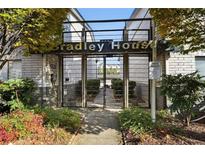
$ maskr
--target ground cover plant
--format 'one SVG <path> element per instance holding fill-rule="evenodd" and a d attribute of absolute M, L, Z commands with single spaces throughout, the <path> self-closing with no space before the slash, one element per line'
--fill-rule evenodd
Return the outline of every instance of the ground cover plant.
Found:
<path fill-rule="evenodd" d="M 74 111 L 67 109 L 63 109 L 55 110 L 51 108 L 41 108 L 39 107 L 37 112 L 37 107 L 34 109 L 23 109 L 19 110 L 19 109 L 13 111 L 8 114 L 3 114 L 5 115 L 0 116 L 0 144 L 11 144 L 9 143 L 16 144 L 69 144 L 71 138 L 73 133 L 79 128 L 81 123 L 81 119 L 80 114 Z"/>
<path fill-rule="evenodd" d="M 66 130 L 73 133 L 76 129 L 80 127 L 81 117 L 78 113 L 70 109 L 66 108 L 54 109 L 50 107 L 40 108 L 42 107 L 35 107 L 34 110 L 34 112 L 42 115 L 43 116 L 44 124 L 53 128 L 56 127 L 64 128 Z"/>

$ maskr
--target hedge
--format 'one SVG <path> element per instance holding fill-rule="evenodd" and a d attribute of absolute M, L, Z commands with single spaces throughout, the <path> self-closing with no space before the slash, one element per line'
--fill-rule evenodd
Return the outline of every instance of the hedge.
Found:
<path fill-rule="evenodd" d="M 87 94 L 91 96 L 91 97 L 95 97 L 99 92 L 100 84 L 100 80 L 98 79 L 90 79 L 88 80 L 87 80 L 86 84 Z M 79 89 L 83 89 L 82 88 L 82 83 L 81 79 L 78 83 L 78 84 L 76 88 L 77 94 L 78 92 L 81 96 L 81 90 L 80 91 L 79 93 Z"/>
<path fill-rule="evenodd" d="M 118 97 L 122 97 L 123 95 L 124 90 L 124 86 L 123 86 L 124 84 L 122 79 L 113 79 L 111 80 L 112 88 L 114 91 L 114 95 Z M 130 98 L 134 97 L 134 90 L 136 86 L 136 82 L 134 81 L 129 81 L 129 97 L 132 97 Z"/>

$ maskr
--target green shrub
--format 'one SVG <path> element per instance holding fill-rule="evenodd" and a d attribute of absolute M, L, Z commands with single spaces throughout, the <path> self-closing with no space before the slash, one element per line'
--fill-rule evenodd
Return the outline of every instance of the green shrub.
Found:
<path fill-rule="evenodd" d="M 204 78 L 201 76 L 196 72 L 192 73 L 186 75 L 178 74 L 174 76 L 170 75 L 163 75 L 161 89 L 162 94 L 168 96 L 172 103 L 171 107 L 170 105 L 171 112 L 175 112 L 182 121 L 184 123 L 188 126 L 190 122 L 191 118 L 196 111 L 198 105 L 199 107 L 200 101 L 202 104 L 204 100 L 204 96 L 205 82 L 200 79 Z M 199 113 L 199 109 L 198 107 L 198 111 Z"/>
<path fill-rule="evenodd" d="M 27 79 L 11 79 L 0 84 L 0 95 L 1 99 L 8 102 L 9 101 L 13 101 L 11 100 L 18 99 L 20 101 L 27 103 L 31 100 L 32 97 L 34 92 L 36 89 L 36 85 L 34 81 L 30 79 L 26 78 Z"/>
<path fill-rule="evenodd" d="M 88 81 L 87 79 L 86 86 L 87 90 L 87 94 L 92 97 L 95 97 L 99 92 L 100 84 L 100 80 L 98 79 L 89 79 Z M 76 88 L 77 94 L 78 92 L 81 96 L 81 90 L 80 91 L 79 93 L 79 89 L 83 89 L 82 88 L 82 81 L 80 81 L 79 80 L 78 85 Z"/>
<path fill-rule="evenodd" d="M 8 106 L 10 107 L 10 111 L 16 110 L 19 109 L 21 110 L 24 109 L 24 104 L 20 101 L 16 99 L 9 101 L 8 102 Z"/>
<path fill-rule="evenodd" d="M 151 131 L 154 127 L 154 123 L 153 125 L 151 118 L 150 113 L 146 112 L 144 109 L 136 108 L 129 108 L 131 109 L 126 109 L 119 113 L 119 118 L 122 129 L 126 130 L 130 130 L 136 134 L 139 134 Z"/>
<path fill-rule="evenodd" d="M 114 95 L 118 97 L 123 97 L 124 88 L 124 84 L 122 79 L 112 79 L 111 82 L 112 85 L 112 89 L 114 89 Z M 134 97 L 134 90 L 136 86 L 136 82 L 134 81 L 129 81 L 129 96 L 130 98 Z"/>
<path fill-rule="evenodd" d="M 112 88 L 114 91 L 114 95 L 118 97 L 123 97 L 123 90 L 124 92 L 123 85 L 124 85 L 123 80 L 119 79 L 113 79 L 111 80 Z"/>
<path fill-rule="evenodd" d="M 134 97 L 134 90 L 136 86 L 136 82 L 134 81 L 129 81 L 129 97 L 132 97 L 130 98 Z"/>
<path fill-rule="evenodd" d="M 60 127 L 66 129 L 68 131 L 73 132 L 80 126 L 81 118 L 80 114 L 72 110 L 65 108 L 58 109 L 54 109 L 49 107 L 44 108 L 34 107 L 35 113 L 42 114 L 44 118 L 44 124 L 50 126 L 54 128 L 55 127 Z"/>
<path fill-rule="evenodd" d="M 167 118 L 171 116 L 168 110 L 161 110 L 157 112 L 157 118 L 162 119 L 163 119 Z"/>

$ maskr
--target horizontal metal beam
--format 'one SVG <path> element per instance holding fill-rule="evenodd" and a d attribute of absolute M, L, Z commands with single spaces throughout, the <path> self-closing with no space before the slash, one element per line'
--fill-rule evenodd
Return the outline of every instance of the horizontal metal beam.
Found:
<path fill-rule="evenodd" d="M 78 21 L 66 21 L 63 23 L 70 23 L 68 24 L 75 23 L 100 23 L 105 22 L 103 23 L 108 22 L 122 22 L 137 21 L 150 21 L 153 19 L 151 18 L 137 18 L 135 19 L 117 19 L 103 20 L 92 20 Z"/>
<path fill-rule="evenodd" d="M 122 31 L 125 29 L 104 29 L 102 30 L 87 30 L 84 32 L 107 32 L 118 31 Z M 151 29 L 127 29 L 127 31 L 148 31 Z M 65 33 L 80 33 L 83 31 L 69 31 L 67 32 L 62 32 Z"/>
<path fill-rule="evenodd" d="M 86 53 L 86 55 L 123 55 L 123 52 L 119 52 L 121 53 L 117 52 L 111 52 L 113 53 L 107 52 L 103 52 L 105 53 Z M 66 56 L 73 55 L 82 55 L 83 53 L 82 52 L 78 53 L 74 53 L 62 52 L 57 52 L 53 53 L 46 53 L 44 54 L 49 54 L 64 55 L 68 55 Z M 150 52 L 129 52 L 129 55 L 150 55 Z"/>

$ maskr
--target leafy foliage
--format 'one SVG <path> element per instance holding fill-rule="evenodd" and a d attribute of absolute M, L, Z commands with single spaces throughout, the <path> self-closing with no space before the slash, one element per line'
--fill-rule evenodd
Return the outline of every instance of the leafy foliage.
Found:
<path fill-rule="evenodd" d="M 31 100 L 32 96 L 32 95 L 36 89 L 36 85 L 34 81 L 32 79 L 26 78 L 24 79 L 11 79 L 7 81 L 3 82 L 5 83 L 0 84 L 0 96 L 3 100 L 7 101 L 11 101 L 12 100 L 17 99 L 23 102 L 27 103 Z"/>
<path fill-rule="evenodd" d="M 78 113 L 71 110 L 65 108 L 57 109 L 56 110 L 52 108 L 48 107 L 47 108 L 43 108 L 35 107 L 34 109 L 36 113 L 41 114 L 43 115 L 44 121 L 45 124 L 52 127 L 52 128 L 56 127 L 60 127 L 66 129 L 68 131 L 74 132 L 80 125 L 81 121 L 81 117 Z"/>
<path fill-rule="evenodd" d="M 25 138 L 32 135 L 33 134 L 37 133 L 40 134 L 44 131 L 43 122 L 43 117 L 40 115 L 35 114 L 32 112 L 24 110 L 24 111 L 17 110 L 7 115 L 0 117 L 0 144 L 3 144 L 11 142 L 16 140 Z"/>
<path fill-rule="evenodd" d="M 123 84 L 124 84 L 122 79 L 113 79 L 111 80 L 112 86 L 112 87 L 114 90 L 114 92 L 115 96 L 120 97 L 124 96 L 123 95 L 124 89 Z M 136 82 L 134 81 L 129 81 L 129 96 L 130 98 L 134 97 L 134 90 L 136 86 Z"/>
<path fill-rule="evenodd" d="M 68 144 L 70 140 L 71 136 L 71 134 L 65 130 L 61 128 L 57 127 L 52 127 L 46 126 L 44 125 L 43 116 L 39 114 L 34 114 L 33 111 L 29 110 L 25 110 L 19 111 L 21 110 L 15 110 L 9 114 L 2 116 L 0 116 L 0 144 L 7 144 L 11 143 L 16 144 L 62 144 Z"/>
<path fill-rule="evenodd" d="M 191 52 L 203 50 L 205 50 L 205 19 L 205 9 L 203 8 L 191 8 L 187 9 L 187 8 L 183 9 L 179 8 L 172 9 L 168 8 L 164 9 L 160 8 L 161 9 L 151 9 L 150 12 L 153 17 L 153 18 L 156 23 L 157 29 L 161 37 L 166 39 L 170 41 L 176 46 L 182 49 L 179 51 L 184 54 Z"/>
<path fill-rule="evenodd" d="M 2 68 L 4 63 L 9 59 L 4 57 L 5 55 L 9 55 L 18 49 L 24 49 L 25 53 L 48 52 L 52 50 L 61 43 L 62 39 L 61 35 L 63 30 L 63 21 L 67 18 L 67 14 L 70 9 L 44 9 L 40 8 L 34 9 L 17 9 L 9 8 L 11 9 L 5 8 L 7 9 L 0 9 L 0 45 L 1 43 L 0 50 L 0 59 L 4 58 L 4 62 L 0 65 L 0 69 Z"/>
<path fill-rule="evenodd" d="M 173 122 L 176 121 L 170 113 L 166 110 L 157 111 L 157 119 L 156 123 L 153 123 L 151 117 L 150 111 L 143 108 L 136 107 L 134 108 L 126 109 L 121 112 L 120 111 L 119 118 L 121 127 L 123 131 L 125 131 L 132 136 L 132 135 L 141 137 L 144 135 L 152 135 L 161 134 L 175 133 L 175 134 L 180 132 L 181 130 L 181 128 L 177 126 L 174 125 Z"/>
<path fill-rule="evenodd" d="M 88 95 L 92 97 L 95 97 L 99 92 L 100 84 L 100 80 L 98 79 L 89 79 L 89 81 L 88 79 L 86 83 L 87 95 Z M 78 83 L 77 87 L 76 88 L 76 93 L 80 95 L 81 95 L 82 92 L 81 91 L 82 87 L 81 89 L 82 85 L 82 81 L 80 80 Z"/>
<path fill-rule="evenodd" d="M 128 129 L 135 133 L 135 134 L 139 134 L 151 131 L 154 127 L 154 124 L 152 122 L 150 113 L 147 112 L 143 109 L 138 108 L 136 107 L 137 108 L 126 109 L 122 111 L 119 115 L 120 122 L 122 129 L 128 130 L 126 129 Z"/>
<path fill-rule="evenodd" d="M 29 104 L 32 99 L 34 95 L 36 89 L 36 85 L 34 81 L 28 78 L 24 79 L 11 79 L 1 84 L 0 85 L 0 99 L 2 100 L 0 103 L 0 112 L 7 112 L 7 110 L 23 109 L 24 108 L 24 104 Z"/>
<path fill-rule="evenodd" d="M 170 108 L 172 112 L 176 112 L 182 121 L 188 125 L 189 125 L 191 118 L 191 116 L 193 116 L 195 106 L 196 106 L 201 102 L 204 100 L 204 93 L 205 83 L 202 79 L 202 76 L 201 76 L 196 72 L 188 74 L 185 75 L 179 74 L 175 75 L 177 76 L 169 75 L 163 75 L 161 89 L 162 94 L 168 96 L 172 103 L 171 107 Z"/>

